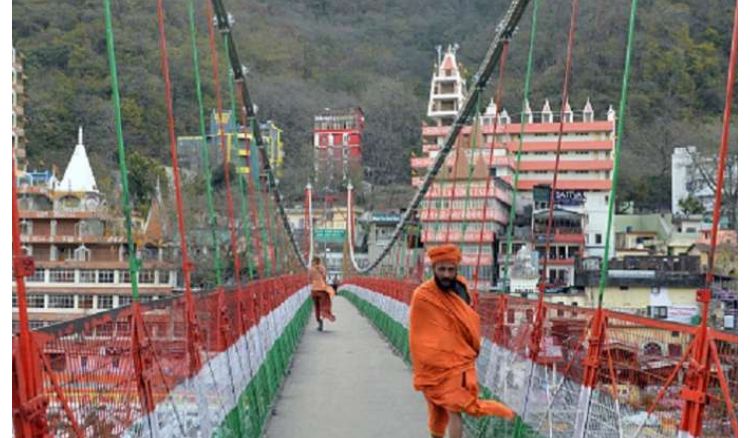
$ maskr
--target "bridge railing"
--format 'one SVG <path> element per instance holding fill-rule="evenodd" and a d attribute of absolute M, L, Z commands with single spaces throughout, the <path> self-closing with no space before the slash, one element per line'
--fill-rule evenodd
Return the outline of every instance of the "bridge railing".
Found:
<path fill-rule="evenodd" d="M 207 436 L 216 432 L 220 435 L 258 436 L 301 330 L 304 312 L 309 310 L 306 275 L 292 275 L 255 281 L 238 288 L 212 291 L 194 295 L 196 330 L 191 334 L 186 320 L 185 297 L 180 296 L 122 307 L 87 317 L 46 327 L 33 332 L 35 353 L 39 359 L 36 372 L 42 385 L 36 411 L 38 425 L 52 436 Z M 197 367 L 191 365 L 188 342 L 195 342 L 200 362 Z M 134 328 L 140 319 L 142 326 L 139 342 L 134 342 Z M 16 381 L 16 341 L 14 337 L 14 385 Z M 134 317 L 139 308 L 140 318 Z"/>
<path fill-rule="evenodd" d="M 686 397 L 701 397 L 688 388 L 688 381 L 694 377 L 693 357 L 699 327 L 603 309 L 603 330 L 598 349 L 593 348 L 596 341 L 591 335 L 595 309 L 548 303 L 541 305 L 543 322 L 538 351 L 534 354 L 533 322 L 538 308 L 538 301 L 498 294 L 480 293 L 475 307 L 481 317 L 482 349 L 477 365 L 482 384 L 493 396 L 509 404 L 538 435 L 553 436 L 570 436 L 576 428 L 576 421 L 585 421 L 585 429 L 590 436 L 676 436 L 682 423 L 691 420 L 684 412 Z M 737 436 L 737 403 L 738 339 L 736 335 L 709 328 L 706 338 L 710 371 L 705 393 L 706 401 L 702 414 L 703 436 Z M 359 277 L 347 280 L 342 289 L 349 287 L 353 294 L 375 306 L 383 302 L 376 296 L 386 296 L 408 307 L 415 284 L 388 279 Z M 585 390 L 591 393 L 587 416 L 581 416 L 580 397 Z M 588 389 L 585 378 L 587 365 L 594 370 L 594 384 Z M 408 331 L 408 321 L 402 317 L 408 310 L 401 308 L 400 317 Z M 382 309 L 385 314 L 394 310 Z"/>

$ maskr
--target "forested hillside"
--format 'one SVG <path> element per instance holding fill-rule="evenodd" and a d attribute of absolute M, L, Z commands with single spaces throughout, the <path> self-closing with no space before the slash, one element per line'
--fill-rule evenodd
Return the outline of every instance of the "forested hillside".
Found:
<path fill-rule="evenodd" d="M 425 117 L 430 78 L 437 44 L 460 43 L 459 59 L 471 77 L 509 0 L 226 0 L 227 9 L 237 19 L 233 29 L 242 60 L 249 69 L 249 83 L 263 119 L 274 119 L 284 130 L 288 161 L 284 187 L 289 196 L 300 195 L 310 170 L 312 117 L 324 107 L 361 106 L 366 114 L 365 159 L 370 181 L 381 185 L 409 182 L 408 156 L 419 147 L 419 127 Z M 688 144 L 715 151 L 718 141 L 734 2 L 726 0 L 641 0 L 639 11 L 628 121 L 625 134 L 621 194 L 645 207 L 669 206 L 669 160 L 672 147 Z M 114 164 L 115 152 L 102 4 L 100 0 L 13 0 L 13 43 L 25 56 L 28 97 L 26 104 L 28 148 L 32 166 L 64 165 L 74 143 L 77 124 L 84 124 L 87 144 L 98 175 Z M 114 0 L 113 11 L 127 146 L 166 163 L 168 149 L 154 1 Z M 575 111 L 590 97 L 599 118 L 619 99 L 629 1 L 585 1 L 581 3 L 574 58 L 571 101 Z M 569 1 L 541 0 L 530 104 L 539 111 L 546 97 L 559 109 L 565 41 L 570 11 Z M 198 132 L 186 0 L 165 1 L 179 136 Z M 505 105 L 511 114 L 519 112 L 529 35 L 530 7 L 510 48 Z M 199 0 L 198 17 L 204 93 L 207 105 L 214 105 L 204 3 Z"/>

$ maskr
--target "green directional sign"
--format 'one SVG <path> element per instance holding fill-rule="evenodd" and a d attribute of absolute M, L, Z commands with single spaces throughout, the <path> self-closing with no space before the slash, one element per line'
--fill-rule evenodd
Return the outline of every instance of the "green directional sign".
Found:
<path fill-rule="evenodd" d="M 325 228 L 323 229 L 314 229 L 314 240 L 318 242 L 345 243 L 346 229 L 335 229 Z"/>

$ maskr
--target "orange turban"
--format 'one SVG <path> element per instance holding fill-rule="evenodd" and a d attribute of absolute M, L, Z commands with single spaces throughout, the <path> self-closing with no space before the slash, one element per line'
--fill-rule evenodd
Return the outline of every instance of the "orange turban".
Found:
<path fill-rule="evenodd" d="M 459 264 L 461 260 L 461 250 L 456 245 L 450 244 L 438 246 L 429 249 L 427 253 L 432 265 L 442 262 L 449 262 Z"/>

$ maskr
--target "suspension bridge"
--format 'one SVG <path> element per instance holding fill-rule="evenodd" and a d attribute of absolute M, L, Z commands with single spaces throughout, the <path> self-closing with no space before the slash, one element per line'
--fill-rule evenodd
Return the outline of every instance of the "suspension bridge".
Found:
<path fill-rule="evenodd" d="M 188 97 L 173 95 L 164 21 L 170 12 L 162 0 L 156 0 L 163 76 L 183 288 L 181 295 L 153 301 L 140 300 L 138 250 L 133 234 L 132 207 L 122 121 L 116 43 L 109 0 L 102 1 L 121 188 L 121 207 L 128 247 L 127 254 L 132 303 L 92 315 L 33 330 L 29 329 L 26 277 L 34 274 L 34 260 L 22 251 L 15 167 L 13 177 L 13 264 L 19 311 L 19 333 L 13 337 L 13 424 L 16 437 L 311 436 L 426 436 L 426 410 L 409 383 L 408 311 L 412 290 L 429 275 L 421 257 L 409 257 L 409 220 L 434 213 L 425 201 L 435 191 L 445 192 L 451 177 L 435 182 L 465 128 L 476 131 L 480 96 L 497 72 L 494 101 L 500 109 L 508 48 L 523 16 L 531 13 L 531 37 L 522 98 L 528 101 L 539 0 L 513 0 L 500 19 L 458 117 L 383 251 L 364 267 L 354 257 L 353 187 L 348 188 L 345 275 L 334 303 L 341 321 L 322 334 L 308 333 L 311 304 L 307 270 L 314 252 L 311 186 L 305 192 L 305 231 L 299 243 L 294 236 L 252 102 L 249 72 L 241 63 L 231 18 L 221 0 L 206 0 L 213 94 L 219 109 L 224 95 L 246 136 L 221 137 L 225 191 L 220 194 L 211 184 L 207 142 L 202 145 L 206 206 L 211 228 L 212 270 L 216 288 L 196 291 L 190 279 L 195 268 L 188 242 L 173 102 Z M 597 306 L 590 309 L 545 301 L 546 279 L 540 280 L 537 298 L 523 298 L 479 287 L 479 256 L 469 276 L 482 326 L 481 352 L 477 365 L 483 396 L 503 401 L 518 414 L 515 421 L 467 418 L 468 433 L 476 437 L 568 436 L 585 437 L 738 436 L 738 336 L 707 326 L 722 191 L 716 190 L 707 285 L 695 292 L 703 316 L 697 326 L 657 320 L 608 309 L 603 291 L 608 277 L 609 239 L 605 246 Z M 611 231 L 637 16 L 637 0 L 631 1 L 625 46 L 606 236 Z M 722 188 L 737 57 L 737 16 L 735 11 L 716 184 Z M 200 66 L 196 38 L 197 13 L 193 0 L 188 0 L 195 85 L 195 109 L 199 114 L 201 137 L 206 138 Z M 561 103 L 567 104 L 578 1 L 573 0 Z M 248 173 L 232 179 L 226 151 L 246 141 Z M 642 353 L 642 345 L 652 341 L 681 345 L 680 352 Z M 475 177 L 473 166 L 467 175 L 479 192 L 491 191 L 492 173 Z M 566 121 L 560 116 L 552 193 L 558 188 L 561 140 Z M 515 173 L 506 239 L 511 244 L 519 173 Z M 545 242 L 549 254 L 555 197 L 551 195 Z M 228 230 L 231 257 L 224 261 L 219 234 Z M 505 251 L 501 287 L 506 289 L 511 252 Z M 453 171 L 451 204 L 460 205 Z M 217 212 L 215 197 L 225 197 L 226 212 Z M 445 239 L 467 231 L 465 226 L 443 233 Z M 230 68 L 229 80 L 220 72 L 221 57 Z M 516 169 L 521 162 L 522 137 L 515 156 Z M 496 134 L 488 145 L 491 168 Z M 491 133 L 502 130 L 496 115 Z M 488 218 L 486 196 L 480 217 Z M 220 229 L 219 216 L 227 217 L 225 229 Z M 471 152 L 477 147 L 477 135 L 472 135 Z M 317 431 L 323 418 L 328 430 Z M 522 112 L 521 133 L 527 124 Z"/>

